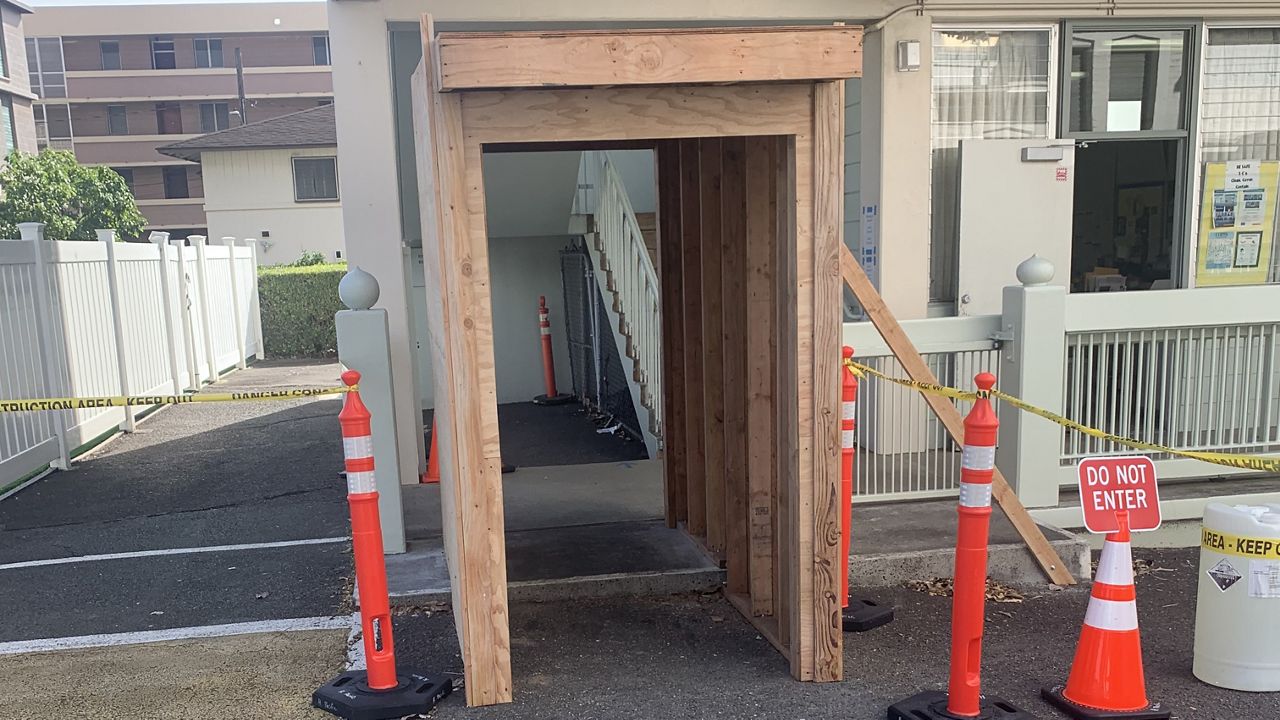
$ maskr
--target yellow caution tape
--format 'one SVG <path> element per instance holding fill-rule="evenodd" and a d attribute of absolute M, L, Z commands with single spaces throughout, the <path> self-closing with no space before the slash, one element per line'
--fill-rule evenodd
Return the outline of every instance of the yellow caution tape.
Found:
<path fill-rule="evenodd" d="M 1254 538 L 1238 536 L 1202 528 L 1202 548 L 1215 552 L 1243 557 L 1276 560 L 1280 560 L 1280 539 L 1274 538 Z"/>
<path fill-rule="evenodd" d="M 120 396 L 0 400 L 0 413 L 89 409 L 134 406 L 170 405 L 194 403 L 236 402 L 282 400 L 344 394 L 357 388 L 353 387 L 328 388 L 300 388 L 253 392 L 192 394 L 188 395 Z"/>
<path fill-rule="evenodd" d="M 1137 449 L 1190 458 L 1233 468 L 1261 471 L 1280 472 L 1280 457 L 1203 451 L 1182 450 L 1154 443 L 1146 442 L 1096 429 L 1031 404 L 994 388 L 989 394 L 1017 408 L 1054 422 L 1062 426 L 1101 440 Z M 978 391 L 966 391 L 944 386 L 893 377 L 851 360 L 846 360 L 845 365 L 856 375 L 863 377 L 868 375 L 909 388 L 958 400 L 973 401 L 986 394 Z"/>

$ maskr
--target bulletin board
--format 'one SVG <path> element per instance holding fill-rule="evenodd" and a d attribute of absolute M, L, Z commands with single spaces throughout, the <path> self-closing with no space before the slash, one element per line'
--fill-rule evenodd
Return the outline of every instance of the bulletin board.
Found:
<path fill-rule="evenodd" d="M 1280 161 L 1241 160 L 1205 163 L 1196 274 L 1196 286 L 1262 284 L 1266 282 L 1274 246 L 1278 177 L 1280 173 Z"/>

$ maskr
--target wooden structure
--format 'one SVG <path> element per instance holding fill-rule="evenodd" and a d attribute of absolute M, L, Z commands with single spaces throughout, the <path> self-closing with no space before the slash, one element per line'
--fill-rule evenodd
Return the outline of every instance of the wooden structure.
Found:
<path fill-rule="evenodd" d="M 839 417 L 844 79 L 861 74 L 861 29 L 852 27 L 756 28 L 436 34 L 428 16 L 423 21 L 424 60 L 413 83 L 427 287 L 439 290 L 428 302 L 445 540 L 469 705 L 508 702 L 512 696 L 503 520 L 482 159 L 484 151 L 648 147 L 657 151 L 666 416 L 663 421 L 667 524 L 682 528 L 726 560 L 729 599 L 787 659 L 796 679 L 838 681 L 843 673 L 839 597 Z"/>

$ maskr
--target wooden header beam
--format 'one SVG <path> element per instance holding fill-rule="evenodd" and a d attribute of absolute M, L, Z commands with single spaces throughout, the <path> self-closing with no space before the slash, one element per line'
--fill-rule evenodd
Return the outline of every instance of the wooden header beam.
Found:
<path fill-rule="evenodd" d="M 862 76 L 862 28 L 850 26 L 809 26 L 754 28 L 691 28 L 654 30 L 473 33 L 440 33 L 438 37 L 438 87 L 443 91 L 494 89 L 543 89 L 561 87 L 716 84 L 751 82 L 795 82 L 837 80 Z"/>

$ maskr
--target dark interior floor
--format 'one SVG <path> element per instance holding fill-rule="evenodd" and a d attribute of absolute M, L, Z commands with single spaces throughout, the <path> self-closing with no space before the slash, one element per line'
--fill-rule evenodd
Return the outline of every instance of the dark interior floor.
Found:
<path fill-rule="evenodd" d="M 574 403 L 557 406 L 542 406 L 527 402 L 498 405 L 501 449 L 504 463 L 518 467 L 530 467 L 618 462 L 641 460 L 648 458 L 645 444 L 621 432 L 599 433 L 601 428 L 580 404 Z M 430 443 L 433 409 L 423 410 L 428 447 Z"/>

